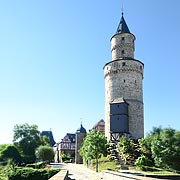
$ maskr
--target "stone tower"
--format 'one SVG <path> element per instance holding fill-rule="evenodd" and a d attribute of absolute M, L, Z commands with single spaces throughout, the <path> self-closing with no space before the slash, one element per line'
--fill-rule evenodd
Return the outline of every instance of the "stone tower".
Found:
<path fill-rule="evenodd" d="M 76 134 L 76 138 L 75 153 L 75 163 L 78 164 L 82 164 L 83 162 L 83 160 L 79 153 L 79 151 L 83 142 L 84 139 L 86 135 L 86 130 L 82 125 L 82 123 L 79 129 L 77 129 Z"/>
<path fill-rule="evenodd" d="M 143 98 L 143 83 L 142 85 L 144 65 L 141 61 L 134 59 L 134 55 L 135 45 L 134 46 L 135 37 L 130 31 L 125 21 L 124 17 L 122 12 L 122 16 L 119 25 L 115 34 L 111 38 L 111 46 L 112 60 L 105 64 L 104 68 L 105 88 L 105 134 L 108 140 L 114 141 L 118 141 L 120 136 L 124 134 L 131 138 L 136 139 L 140 138 L 144 136 L 144 121 Z"/>

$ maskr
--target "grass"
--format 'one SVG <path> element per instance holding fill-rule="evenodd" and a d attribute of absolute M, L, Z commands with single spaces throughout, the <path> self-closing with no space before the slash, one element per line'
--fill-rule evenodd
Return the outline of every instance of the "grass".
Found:
<path fill-rule="evenodd" d="M 117 171 L 121 169 L 120 167 L 121 167 L 119 163 L 117 161 L 113 160 L 114 161 L 110 161 L 105 157 L 101 157 L 99 160 L 99 165 L 98 169 L 100 173 L 101 171 L 105 170 L 108 170 Z M 128 166 L 129 170 L 131 170 L 143 173 L 143 174 L 147 174 L 162 175 L 179 175 L 178 173 L 170 171 L 157 168 L 153 167 L 148 167 L 150 168 L 146 171 L 143 171 L 139 169 L 134 166 Z M 91 167 L 94 171 L 95 169 L 95 160 L 93 160 L 92 163 L 93 163 Z"/>
<path fill-rule="evenodd" d="M 178 175 L 180 174 L 175 171 L 166 170 L 155 167 L 147 167 L 147 170 L 144 170 L 144 171 L 137 167 L 131 166 L 128 168 L 131 170 L 140 172 L 146 174 L 162 175 Z"/>
<path fill-rule="evenodd" d="M 180 175 L 179 173 L 166 170 L 153 167 L 148 167 L 147 171 L 145 171 L 141 170 L 134 166 L 128 166 L 129 170 L 140 172 L 144 174 L 148 174 L 161 175 Z M 117 171 L 121 169 L 121 167 L 119 163 L 115 160 L 111 161 L 109 160 L 105 157 L 101 157 L 99 160 L 99 164 L 98 171 L 100 172 L 104 170 L 108 170 Z M 92 164 L 91 168 L 95 171 L 95 160 L 92 160 Z"/>
<path fill-rule="evenodd" d="M 99 169 L 98 167 L 99 171 L 100 172 L 104 170 L 109 170 L 118 171 L 120 168 L 120 166 L 118 162 L 114 160 L 115 161 L 110 161 L 105 157 L 101 157 L 99 160 Z M 93 161 L 92 164 L 93 162 L 92 169 L 95 170 L 95 162 L 93 159 Z"/>

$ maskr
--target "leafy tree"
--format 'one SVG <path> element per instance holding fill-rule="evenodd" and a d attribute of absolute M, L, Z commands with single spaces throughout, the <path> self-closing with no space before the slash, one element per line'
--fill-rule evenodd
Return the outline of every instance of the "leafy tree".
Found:
<path fill-rule="evenodd" d="M 129 139 L 124 136 L 123 135 L 120 139 L 120 141 L 118 143 L 116 148 L 120 155 L 125 165 L 128 164 L 129 164 L 133 163 L 136 156 L 136 146 L 133 140 L 131 139 Z"/>
<path fill-rule="evenodd" d="M 9 145 L 7 144 L 0 144 L 0 153 L 1 155 L 1 151 L 2 151 Z M 0 155 L 0 162 L 1 161 L 3 161 L 3 160 Z"/>
<path fill-rule="evenodd" d="M 20 154 L 18 150 L 15 146 L 11 145 L 8 145 L 5 149 L 1 151 L 1 158 L 8 160 L 10 159 L 11 160 L 15 163 L 17 164 L 21 163 L 22 160 Z"/>
<path fill-rule="evenodd" d="M 67 162 L 71 160 L 72 158 L 73 160 L 74 155 L 72 153 L 72 155 L 66 152 L 62 151 L 61 150 L 60 158 L 61 156 L 61 159 L 63 162 Z"/>
<path fill-rule="evenodd" d="M 148 134 L 150 135 L 152 135 L 159 134 L 161 132 L 162 128 L 161 126 L 157 127 L 153 127 L 152 131 Z"/>
<path fill-rule="evenodd" d="M 48 137 L 44 135 L 45 136 L 40 136 L 41 144 L 44 146 L 50 146 L 50 141 L 49 137 Z"/>
<path fill-rule="evenodd" d="M 151 134 L 153 135 L 149 135 L 145 138 L 142 138 L 138 140 L 139 144 L 139 148 L 140 146 L 139 150 L 142 157 L 144 156 L 148 158 L 150 163 L 148 164 L 152 166 L 156 165 L 154 163 L 154 158 L 152 156 L 152 150 L 151 152 L 152 146 L 152 142 L 155 135 L 155 133 Z M 142 163 L 145 162 L 144 166 L 147 166 L 147 163 L 145 161 L 141 161 Z"/>
<path fill-rule="evenodd" d="M 118 156 L 119 158 L 118 153 L 116 149 L 116 145 L 112 143 L 108 143 L 107 146 L 107 159 L 111 161 L 116 160 L 117 161 L 118 159 L 119 161 Z"/>
<path fill-rule="evenodd" d="M 98 172 L 98 159 L 102 156 L 100 155 L 106 154 L 106 145 L 107 141 L 105 135 L 101 132 L 93 130 L 90 132 L 89 132 L 85 138 L 81 148 L 80 149 L 80 155 L 83 156 L 84 160 L 87 162 L 89 160 L 95 159 L 96 165 L 96 172 Z"/>
<path fill-rule="evenodd" d="M 37 158 L 43 161 L 50 161 L 54 159 L 54 151 L 52 147 L 48 146 L 39 146 L 36 150 L 36 152 L 35 153 Z"/>
<path fill-rule="evenodd" d="M 35 149 L 42 144 L 42 140 L 41 139 L 39 130 L 37 125 L 30 125 L 26 123 L 27 124 L 15 125 L 14 128 L 14 133 L 13 140 L 14 144 L 18 149 L 23 156 L 25 161 L 30 162 L 34 162 L 36 158 L 35 157 Z"/>
<path fill-rule="evenodd" d="M 138 140 L 140 148 L 142 154 L 146 155 L 150 155 L 151 156 L 152 155 L 151 150 L 151 145 L 153 137 L 152 135 L 148 135 L 146 138 L 142 138 Z"/>
<path fill-rule="evenodd" d="M 0 144 L 0 152 L 5 149 L 8 145 L 11 145 L 9 144 Z"/>
<path fill-rule="evenodd" d="M 160 133 L 155 135 L 153 139 L 152 144 L 151 151 L 152 149 L 152 155 L 154 159 L 156 165 L 160 167 L 170 168 L 180 170 L 180 132 L 170 128 L 168 128 L 160 131 Z"/>

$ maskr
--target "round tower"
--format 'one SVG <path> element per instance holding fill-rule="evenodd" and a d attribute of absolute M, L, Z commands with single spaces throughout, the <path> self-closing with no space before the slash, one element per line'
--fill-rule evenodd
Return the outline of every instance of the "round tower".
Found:
<path fill-rule="evenodd" d="M 129 29 L 122 14 L 120 22 L 116 32 L 111 39 L 111 45 L 112 61 L 106 63 L 104 67 L 105 89 L 105 134 L 108 140 L 118 140 L 122 134 L 126 134 L 135 139 L 140 138 L 144 136 L 144 121 L 143 98 L 143 83 L 142 85 L 144 65 L 141 61 L 134 59 L 134 55 L 135 45 L 134 46 L 135 36 L 130 33 Z"/>

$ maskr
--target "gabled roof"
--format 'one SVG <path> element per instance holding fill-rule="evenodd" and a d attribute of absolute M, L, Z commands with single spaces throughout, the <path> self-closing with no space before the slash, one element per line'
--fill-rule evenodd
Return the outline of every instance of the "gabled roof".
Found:
<path fill-rule="evenodd" d="M 102 119 L 96 123 L 93 127 L 92 129 L 94 129 L 100 124 L 105 124 L 105 121 Z"/>
<path fill-rule="evenodd" d="M 122 16 L 119 24 L 117 29 L 116 33 L 130 33 L 130 31 L 123 16 L 123 12 L 122 15 Z"/>
<path fill-rule="evenodd" d="M 75 143 L 75 134 L 69 133 L 67 133 L 67 135 L 69 139 L 71 142 L 71 143 Z"/>

